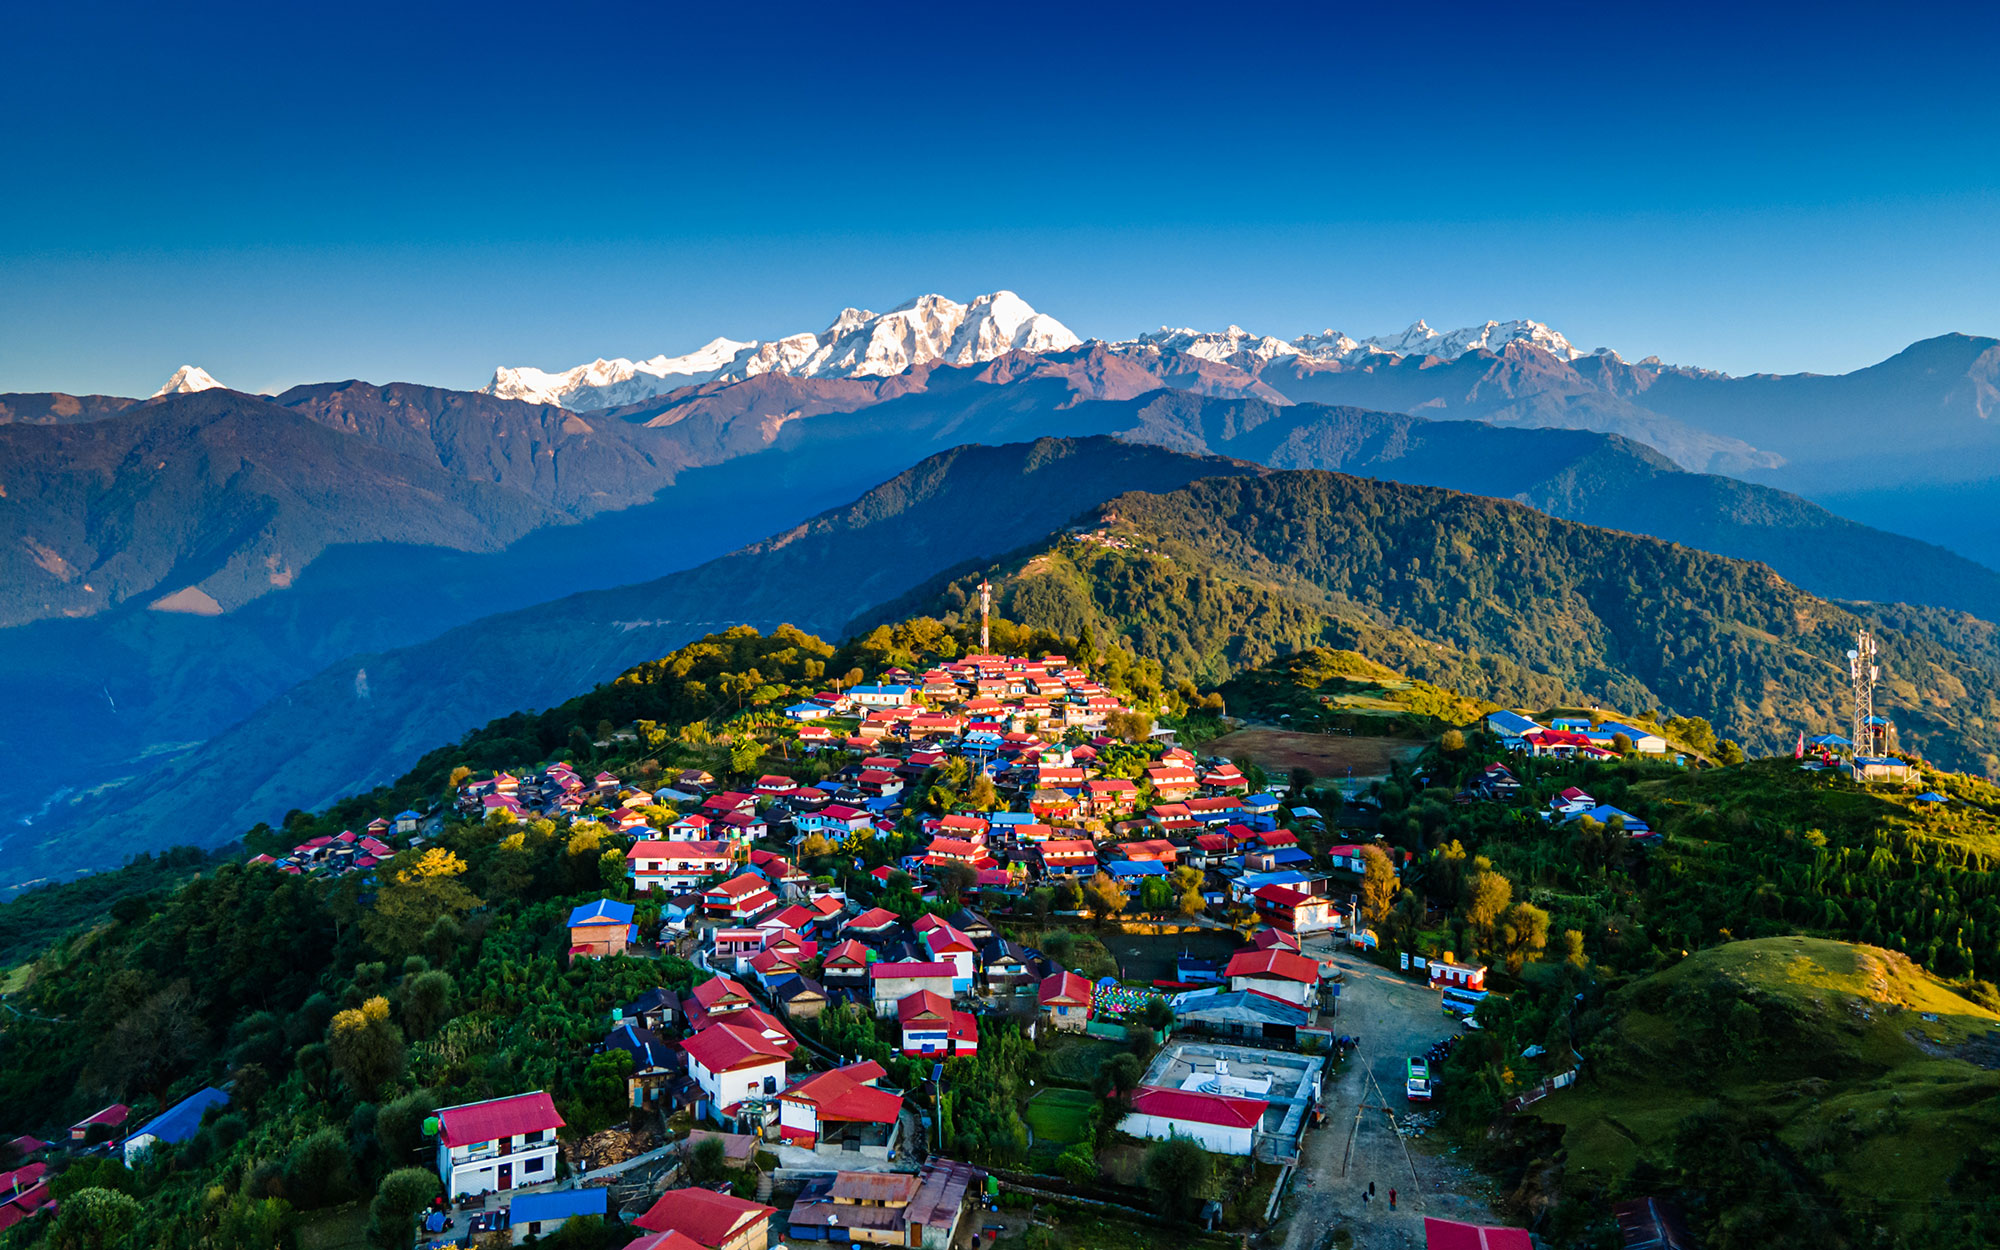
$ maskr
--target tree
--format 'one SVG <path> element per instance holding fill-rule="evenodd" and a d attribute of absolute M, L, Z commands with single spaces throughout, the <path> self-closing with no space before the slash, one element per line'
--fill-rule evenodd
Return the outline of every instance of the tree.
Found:
<path fill-rule="evenodd" d="M 1109 1059 L 1093 1074 L 1092 1089 L 1098 1098 L 1125 1101 L 1143 1080 L 1144 1070 L 1137 1056 L 1129 1052 L 1120 1052 Z"/>
<path fill-rule="evenodd" d="M 143 1211 L 138 1201 L 125 1193 L 103 1188 L 83 1188 L 63 1198 L 49 1233 L 49 1243 L 53 1250 L 118 1250 L 130 1243 L 142 1220 Z"/>
<path fill-rule="evenodd" d="M 1441 749 L 1450 754 L 1457 754 L 1463 751 L 1466 745 L 1465 735 L 1460 729 L 1448 729 L 1441 735 L 1440 742 Z"/>
<path fill-rule="evenodd" d="M 1716 757 L 1719 763 L 1725 766 L 1732 766 L 1739 765 L 1745 762 L 1746 756 L 1740 745 L 1731 739 L 1724 739 L 1716 747 Z"/>
<path fill-rule="evenodd" d="M 1395 868 L 1388 854 L 1380 846 L 1368 845 L 1361 849 L 1360 856 L 1363 861 L 1364 873 L 1360 891 L 1362 916 L 1366 925 L 1379 926 L 1386 922 L 1400 888 Z"/>
<path fill-rule="evenodd" d="M 1499 927 L 1499 939 L 1509 972 L 1518 974 L 1525 961 L 1538 958 L 1547 945 L 1550 919 L 1546 911 L 1530 903 L 1515 903 L 1507 910 Z"/>
<path fill-rule="evenodd" d="M 353 1192 L 353 1158 L 346 1139 L 340 1130 L 324 1126 L 293 1147 L 285 1161 L 282 1184 L 285 1197 L 300 1209 L 316 1209 L 346 1200 Z"/>
<path fill-rule="evenodd" d="M 732 741 L 729 751 L 730 769 L 740 775 L 750 775 L 757 766 L 763 755 L 763 747 L 755 738 L 746 732 L 739 732 Z"/>
<path fill-rule="evenodd" d="M 1566 929 L 1562 935 L 1563 958 L 1566 963 L 1580 969 L 1588 969 L 1589 959 L 1585 949 L 1583 932 L 1575 929 Z"/>
<path fill-rule="evenodd" d="M 1207 1198 L 1213 1179 L 1212 1160 L 1193 1138 L 1175 1137 L 1156 1143 L 1147 1151 L 1143 1166 L 1144 1181 L 1159 1211 L 1170 1219 L 1185 1223 L 1193 1222 Z"/>
<path fill-rule="evenodd" d="M 1054 902 L 1056 910 L 1064 912 L 1075 912 L 1081 909 L 1083 904 L 1083 893 L 1078 883 L 1073 875 L 1065 874 L 1057 882 L 1054 888 Z"/>
<path fill-rule="evenodd" d="M 1634 743 L 1630 736 L 1621 731 L 1612 735 L 1611 748 L 1621 756 L 1631 755 L 1634 749 Z"/>
<path fill-rule="evenodd" d="M 687 1166 L 690 1183 L 697 1186 L 708 1186 L 722 1180 L 727 1168 L 727 1155 L 724 1143 L 720 1137 L 708 1136 L 694 1144 L 688 1155 Z"/>
<path fill-rule="evenodd" d="M 422 973 L 410 979 L 403 987 L 402 1016 L 410 1036 L 420 1039 L 428 1038 L 452 1016 L 457 987 L 448 973 L 434 970 Z"/>
<path fill-rule="evenodd" d="M 1464 918 L 1469 928 L 1477 937 L 1482 946 L 1490 945 L 1494 932 L 1511 901 L 1512 883 L 1503 875 L 1491 869 L 1490 862 L 1481 856 L 1474 862 L 1479 866 L 1468 882 Z"/>
<path fill-rule="evenodd" d="M 1175 1019 L 1175 1013 L 1171 1004 L 1163 998 L 1154 997 L 1148 999 L 1140 1013 L 1140 1020 L 1147 1028 L 1157 1032 L 1172 1025 Z"/>
<path fill-rule="evenodd" d="M 394 873 L 392 883 L 379 892 L 375 908 L 361 919 L 364 933 L 378 950 L 400 957 L 419 948 L 426 933 L 440 916 L 462 917 L 482 902 L 458 879 L 468 870 L 465 861 L 446 849 L 434 846 Z"/>
<path fill-rule="evenodd" d="M 964 799 L 965 806 L 977 811 L 989 811 L 1000 805 L 998 792 L 990 775 L 982 771 L 974 776 Z"/>
<path fill-rule="evenodd" d="M 333 1066 L 361 1098 L 372 1099 L 384 1084 L 402 1072 L 406 1058 L 403 1034 L 390 1019 L 390 1009 L 387 999 L 378 995 L 365 1001 L 361 1008 L 339 1012 L 330 1023 L 327 1041 Z"/>
<path fill-rule="evenodd" d="M 1083 1186 L 1096 1184 L 1102 1172 L 1089 1142 L 1078 1142 L 1065 1150 L 1056 1161 L 1057 1171 L 1074 1185 Z"/>
<path fill-rule="evenodd" d="M 977 883 L 977 873 L 970 866 L 957 862 L 948 862 L 932 866 L 930 876 L 942 900 L 954 904 L 958 903 L 964 892 Z"/>
<path fill-rule="evenodd" d="M 369 1241 L 385 1250 L 403 1250 L 410 1245 L 417 1231 L 416 1217 L 442 1189 L 437 1172 L 422 1168 L 403 1168 L 391 1172 L 384 1178 L 370 1207 Z"/>
<path fill-rule="evenodd" d="M 1165 876 L 1148 876 L 1140 880 L 1140 909 L 1146 913 L 1156 915 L 1164 914 L 1172 908 L 1174 903 L 1174 890 Z"/>
<path fill-rule="evenodd" d="M 1084 894 L 1100 920 L 1108 920 L 1123 912 L 1129 906 L 1130 898 L 1124 886 L 1105 871 L 1100 870 L 1084 885 Z"/>

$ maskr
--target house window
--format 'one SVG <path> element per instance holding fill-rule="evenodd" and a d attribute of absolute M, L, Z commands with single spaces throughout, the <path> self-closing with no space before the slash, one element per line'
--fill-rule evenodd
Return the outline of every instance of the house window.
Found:
<path fill-rule="evenodd" d="M 545 1161 L 542 1157 L 536 1156 L 525 1160 L 522 1164 L 521 1169 L 523 1173 L 538 1173 L 543 1170 Z"/>

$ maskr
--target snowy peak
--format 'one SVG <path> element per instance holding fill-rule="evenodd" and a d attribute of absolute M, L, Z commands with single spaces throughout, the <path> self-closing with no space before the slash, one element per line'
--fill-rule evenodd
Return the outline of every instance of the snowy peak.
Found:
<path fill-rule="evenodd" d="M 1509 343 L 1523 342 L 1569 361 L 1583 355 L 1562 334 L 1543 324 L 1529 320 L 1489 321 L 1482 325 L 1441 333 L 1419 320 L 1399 334 L 1357 340 L 1332 328 L 1286 341 L 1249 332 L 1233 325 L 1218 333 L 1166 328 L 1114 346 L 1151 346 L 1225 363 L 1265 363 L 1280 357 L 1295 356 L 1316 361 L 1362 364 L 1377 356 L 1423 356 L 1451 360 L 1475 350 L 1499 351 Z"/>
<path fill-rule="evenodd" d="M 882 314 L 855 308 L 844 309 L 822 333 L 798 333 L 775 340 L 745 342 L 719 338 L 695 352 L 676 357 L 659 356 L 644 361 L 602 360 L 555 373 L 529 367 L 499 369 L 484 391 L 499 397 L 554 404 L 579 410 L 633 403 L 682 387 L 714 381 L 734 381 L 766 373 L 815 378 L 886 377 L 926 363 L 979 364 L 1011 351 L 1048 352 L 1076 347 L 1081 341 L 1060 322 L 1035 310 L 1012 291 L 998 291 L 962 304 L 936 294 L 922 295 Z"/>
<path fill-rule="evenodd" d="M 194 393 L 211 389 L 222 389 L 223 385 L 200 367 L 184 364 L 175 371 L 163 386 L 148 398 L 158 398 L 172 394 Z"/>
<path fill-rule="evenodd" d="M 1475 350 L 1498 351 L 1509 343 L 1524 342 L 1566 360 L 1573 360 L 1584 354 L 1572 346 L 1561 333 L 1544 324 L 1530 320 L 1488 321 L 1482 325 L 1443 333 L 1431 329 L 1421 318 L 1401 334 L 1363 340 L 1358 346 L 1401 355 L 1418 355 L 1452 359 Z"/>

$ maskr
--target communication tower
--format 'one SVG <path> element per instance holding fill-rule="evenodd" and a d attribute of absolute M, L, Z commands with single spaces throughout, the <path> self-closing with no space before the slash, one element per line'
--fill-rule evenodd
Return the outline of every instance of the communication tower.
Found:
<path fill-rule="evenodd" d="M 1853 690 L 1853 717 L 1852 738 L 1856 755 L 1881 755 L 1884 744 L 1876 740 L 1887 735 L 1879 734 L 1873 711 L 1873 689 L 1879 677 L 1879 668 L 1875 662 L 1877 647 L 1870 631 L 1863 627 L 1857 634 L 1855 647 L 1848 652 Z"/>
<path fill-rule="evenodd" d="M 980 585 L 981 625 L 980 645 L 982 654 L 990 654 L 989 616 L 990 612 L 991 590 L 990 581 L 983 577 Z"/>

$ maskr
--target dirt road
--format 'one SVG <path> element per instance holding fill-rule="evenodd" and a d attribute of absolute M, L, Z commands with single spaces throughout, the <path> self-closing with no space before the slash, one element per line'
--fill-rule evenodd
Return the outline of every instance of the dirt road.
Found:
<path fill-rule="evenodd" d="M 1413 1109 L 1404 1096 L 1404 1060 L 1458 1029 L 1454 1019 L 1442 1012 L 1437 995 L 1417 983 L 1343 953 L 1334 956 L 1346 972 L 1335 1029 L 1363 1040 L 1328 1095 L 1326 1126 L 1309 1134 L 1287 1209 L 1291 1212 L 1283 1243 L 1284 1250 L 1321 1250 L 1331 1244 L 1336 1229 L 1347 1229 L 1355 1250 L 1422 1250 L 1424 1215 L 1495 1224 L 1478 1177 L 1468 1169 L 1428 1153 L 1399 1134 L 1393 1119 Z M 1372 1199 L 1363 1200 L 1371 1180 L 1376 1187 Z M 1390 1208 L 1389 1191 L 1397 1190 L 1397 1207 Z"/>

